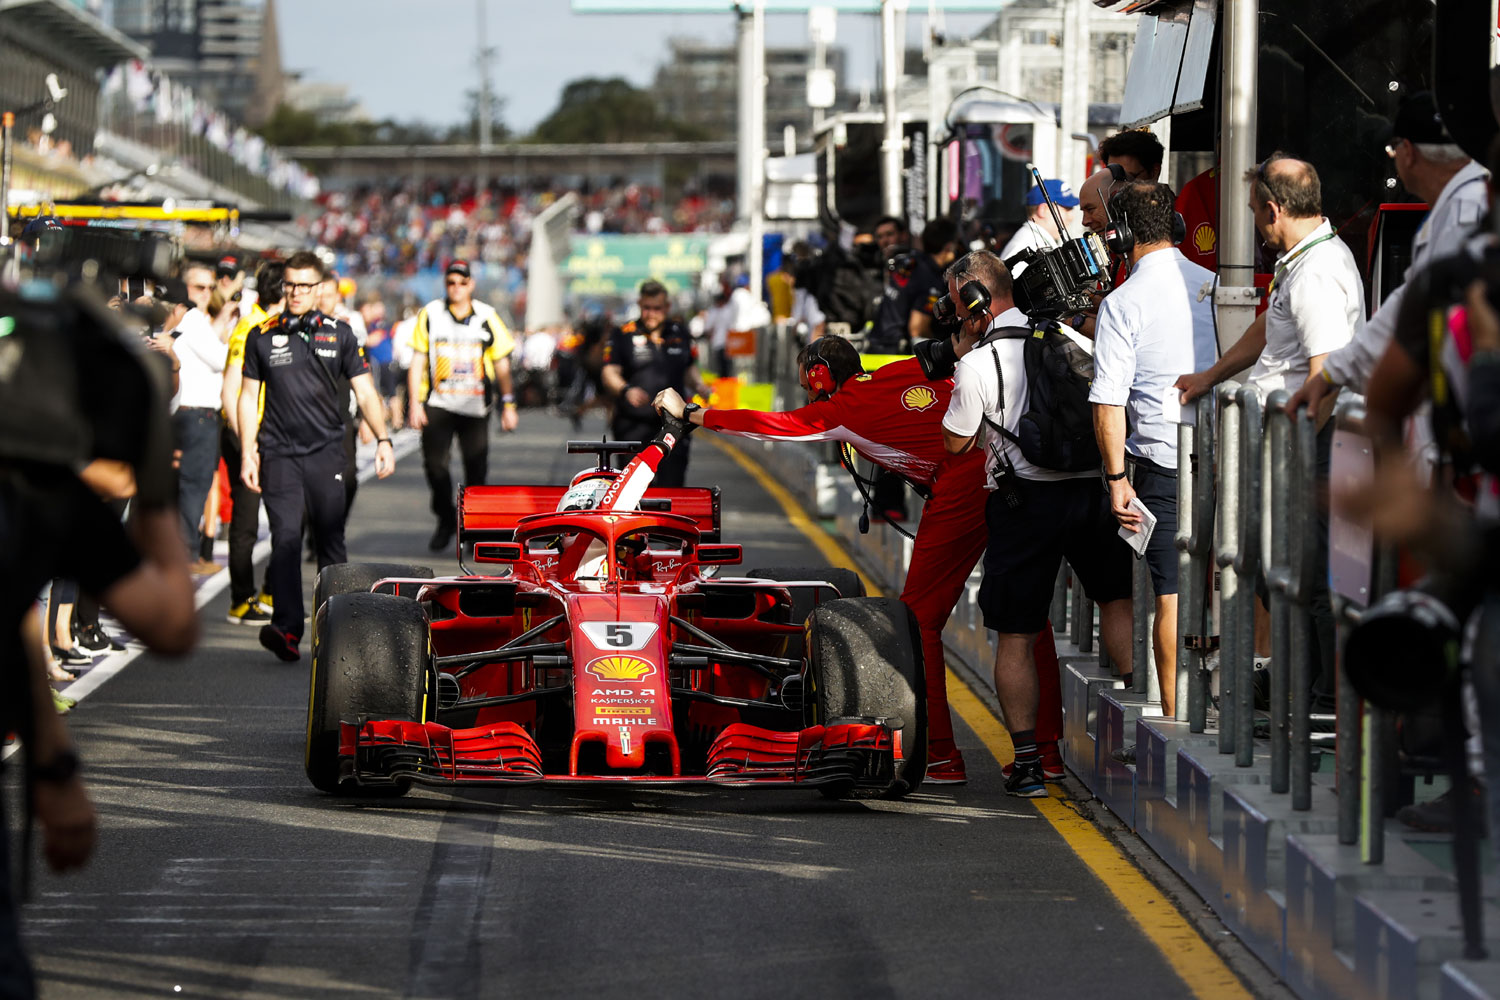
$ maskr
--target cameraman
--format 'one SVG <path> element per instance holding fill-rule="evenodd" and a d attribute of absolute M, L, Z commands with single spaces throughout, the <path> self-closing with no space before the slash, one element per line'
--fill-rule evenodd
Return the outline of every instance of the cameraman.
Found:
<path fill-rule="evenodd" d="M 1135 239 L 1127 254 L 1132 278 L 1102 302 L 1097 319 L 1094 379 L 1089 397 L 1094 406 L 1094 424 L 1113 513 L 1121 525 L 1133 531 L 1141 530 L 1142 517 L 1130 504 L 1136 498 L 1158 519 L 1145 550 L 1155 596 L 1155 658 L 1164 715 L 1170 718 L 1175 714 L 1177 631 L 1177 428 L 1163 413 L 1163 402 L 1180 373 L 1205 369 L 1215 361 L 1216 343 L 1212 302 L 1198 296 L 1196 291 L 1214 278 L 1211 272 L 1188 261 L 1171 243 L 1174 197 L 1169 187 L 1149 181 L 1130 181 L 1110 199 L 1114 217 L 1130 218 Z M 1132 750 L 1123 750 L 1124 762 L 1133 764 Z M 1135 473 L 1127 480 L 1127 457 Z"/>
<path fill-rule="evenodd" d="M 750 410 L 687 410 L 689 422 L 714 431 L 759 440 L 792 441 L 835 441 L 855 447 L 863 456 L 898 479 L 902 476 L 931 493 L 917 530 L 901 596 L 915 616 L 921 630 L 928 703 L 929 738 L 927 780 L 939 784 L 962 784 L 966 779 L 963 759 L 954 742 L 947 702 L 943 629 L 983 550 L 984 459 L 977 451 L 955 458 L 942 449 L 939 425 L 953 387 L 950 379 L 928 380 L 917 358 L 890 363 L 872 374 L 863 374 L 859 356 L 846 339 L 829 335 L 803 348 L 797 358 L 799 382 L 807 392 L 809 405 L 784 413 L 762 413 Z M 1064 771 L 1055 744 L 1061 733 L 1059 675 L 1050 629 L 1041 639 L 1037 657 L 1047 678 L 1042 684 L 1047 704 L 1041 766 L 1048 780 L 1061 780 Z M 666 391 L 657 397 L 656 406 L 673 415 L 683 412 L 682 399 Z"/>
<path fill-rule="evenodd" d="M 1132 573 L 1128 553 L 1097 472 L 1061 472 L 1034 466 L 1005 435 L 1017 433 L 1029 399 L 1023 348 L 1030 333 L 1028 318 L 1014 307 L 1011 276 L 1000 258 L 987 251 L 974 251 L 950 266 L 945 274 L 961 328 L 955 348 L 959 358 L 952 397 L 942 423 L 943 442 L 949 454 L 964 454 L 977 444 L 986 457 L 988 544 L 979 601 L 987 627 L 999 633 L 994 674 L 995 686 L 1016 753 L 1015 768 L 1006 783 L 1007 793 L 1030 798 L 1046 795 L 1036 741 L 1038 691 L 1033 646 L 1045 628 L 1054 583 L 1064 557 L 1092 600 L 1100 603 L 1102 643 L 1116 663 L 1130 663 Z M 976 281 L 987 295 L 977 300 L 962 291 Z"/>

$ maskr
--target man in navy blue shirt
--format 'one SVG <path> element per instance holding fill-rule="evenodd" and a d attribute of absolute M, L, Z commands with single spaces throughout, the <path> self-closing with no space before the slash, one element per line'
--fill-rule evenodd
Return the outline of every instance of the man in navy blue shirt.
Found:
<path fill-rule="evenodd" d="M 269 578 L 274 608 L 271 622 L 261 628 L 260 642 L 283 661 L 298 660 L 304 613 L 299 555 L 305 510 L 311 518 L 319 567 L 346 561 L 344 529 L 346 454 L 344 441 L 346 400 L 352 388 L 364 419 L 377 435 L 376 472 L 381 479 L 393 473 L 395 462 L 381 403 L 367 361 L 348 324 L 322 314 L 315 307 L 325 274 L 321 263 L 313 253 L 298 252 L 287 261 L 284 276 L 286 310 L 249 335 L 246 345 L 239 410 L 242 444 L 242 477 L 249 488 L 262 493 L 273 536 Z M 263 418 L 256 410 L 262 386 L 265 390 Z"/>

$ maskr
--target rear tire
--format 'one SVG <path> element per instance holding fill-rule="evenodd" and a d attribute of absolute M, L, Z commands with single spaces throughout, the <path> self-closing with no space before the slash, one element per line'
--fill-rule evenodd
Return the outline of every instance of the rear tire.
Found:
<path fill-rule="evenodd" d="M 389 562 L 348 562 L 328 565 L 319 571 L 315 584 L 313 609 L 317 611 L 327 599 L 337 594 L 369 592 L 370 588 L 379 580 L 391 577 L 433 579 L 434 573 L 430 567 L 413 564 Z"/>
<path fill-rule="evenodd" d="M 402 795 L 411 783 L 366 788 L 341 782 L 339 763 L 339 723 L 378 719 L 424 722 L 429 683 L 432 678 L 430 628 L 424 610 L 411 600 L 385 594 L 349 593 L 332 595 L 315 616 L 305 760 L 306 773 L 314 786 L 331 794 Z"/>
<path fill-rule="evenodd" d="M 805 669 L 804 702 L 809 724 L 825 724 L 842 719 L 880 719 L 899 734 L 903 755 L 882 794 L 888 798 L 900 798 L 919 788 L 925 774 L 927 759 L 926 690 L 918 625 L 910 609 L 900 599 L 865 597 L 824 602 L 813 610 L 807 622 L 807 664 Z M 823 786 L 824 794 L 836 798 L 851 791 L 850 786 Z"/>

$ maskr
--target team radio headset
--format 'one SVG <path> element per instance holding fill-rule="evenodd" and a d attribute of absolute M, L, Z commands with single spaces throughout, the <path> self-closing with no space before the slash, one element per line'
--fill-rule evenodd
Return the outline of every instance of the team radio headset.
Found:
<path fill-rule="evenodd" d="M 826 401 L 838 387 L 828 362 L 822 355 L 822 337 L 812 343 L 804 373 L 807 389 L 813 393 L 815 401 Z M 840 464 L 851 475 L 862 498 L 864 506 L 858 522 L 859 532 L 863 534 L 868 533 L 870 522 L 869 512 L 873 502 L 869 491 L 874 485 L 874 480 L 862 477 L 855 468 L 851 453 L 853 449 L 846 443 L 840 442 L 837 447 Z M 899 477 L 926 501 L 931 498 L 931 491 L 903 476 Z M 908 539 L 915 539 L 913 535 L 880 511 L 883 520 Z"/>

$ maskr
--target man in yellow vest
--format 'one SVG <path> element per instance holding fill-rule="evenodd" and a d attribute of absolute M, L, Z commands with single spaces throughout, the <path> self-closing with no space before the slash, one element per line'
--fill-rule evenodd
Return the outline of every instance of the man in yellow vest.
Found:
<path fill-rule="evenodd" d="M 497 390 L 501 401 L 501 429 L 512 432 L 518 424 L 509 357 L 514 348 L 514 339 L 494 308 L 473 298 L 474 283 L 468 262 L 455 259 L 445 269 L 446 299 L 431 301 L 420 311 L 412 337 L 413 354 L 408 376 L 410 426 L 421 431 L 424 468 L 431 491 L 431 508 L 438 522 L 429 544 L 430 551 L 440 551 L 452 541 L 457 527 L 455 492 L 449 465 L 453 439 L 457 437 L 462 458 L 465 486 L 484 484 L 487 473 L 489 416 Z"/>

